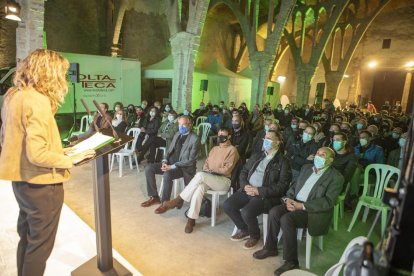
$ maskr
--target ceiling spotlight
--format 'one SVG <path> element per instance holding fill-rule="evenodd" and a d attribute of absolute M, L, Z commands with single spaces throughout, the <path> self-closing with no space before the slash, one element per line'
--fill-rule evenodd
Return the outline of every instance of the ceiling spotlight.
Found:
<path fill-rule="evenodd" d="M 343 78 L 349 78 L 349 75 L 345 74 L 344 73 Z"/>
<path fill-rule="evenodd" d="M 376 61 L 372 61 L 368 63 L 368 67 L 371 68 L 375 68 L 378 64 Z"/>
<path fill-rule="evenodd" d="M 285 82 L 286 78 L 285 76 L 281 76 L 281 75 L 277 77 L 277 81 L 280 83 L 281 83 Z"/>
<path fill-rule="evenodd" d="M 8 0 L 6 5 L 5 8 L 5 18 L 10 20 L 17 21 L 21 21 L 20 15 L 20 11 L 21 9 L 20 5 L 13 0 Z"/>
<path fill-rule="evenodd" d="M 407 68 L 411 68 L 414 67 L 414 61 L 409 61 L 406 65 Z"/>

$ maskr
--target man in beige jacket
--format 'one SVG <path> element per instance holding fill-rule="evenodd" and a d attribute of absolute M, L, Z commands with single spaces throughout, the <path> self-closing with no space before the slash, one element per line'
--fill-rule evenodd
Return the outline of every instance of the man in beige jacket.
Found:
<path fill-rule="evenodd" d="M 221 128 L 218 132 L 218 139 L 219 145 L 214 147 L 210 152 L 204 164 L 202 172 L 198 172 L 177 198 L 163 203 L 164 210 L 166 211 L 173 208 L 182 206 L 183 201 L 190 202 L 190 207 L 187 214 L 188 220 L 185 229 L 185 233 L 191 233 L 195 225 L 195 221 L 199 216 L 200 209 L 204 194 L 209 190 L 226 191 L 230 188 L 231 180 L 230 180 L 232 171 L 239 159 L 239 155 L 236 147 L 232 145 L 230 141 L 231 135 L 231 130 L 226 128 Z"/>
<path fill-rule="evenodd" d="M 0 142 L 2 149 L 0 157 L 0 179 L 11 180 L 14 193 L 20 209 L 17 228 L 20 239 L 17 251 L 17 267 L 19 276 L 43 276 L 47 260 L 53 248 L 63 201 L 63 187 L 62 182 L 69 179 L 69 168 L 86 158 L 93 156 L 94 152 L 90 151 L 70 157 L 65 156 L 62 148 L 58 129 L 54 116 L 67 91 L 66 74 L 69 64 L 67 60 L 55 52 L 39 48 L 20 63 L 13 80 L 14 86 L 7 91 L 1 115 L 3 122 L 0 133 Z"/>

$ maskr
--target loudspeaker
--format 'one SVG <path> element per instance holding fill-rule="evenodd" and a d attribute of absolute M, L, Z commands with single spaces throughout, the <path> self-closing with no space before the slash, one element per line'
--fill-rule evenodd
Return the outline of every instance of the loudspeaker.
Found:
<path fill-rule="evenodd" d="M 268 95 L 272 96 L 274 92 L 274 87 L 268 87 L 267 90 L 267 95 Z"/>
<path fill-rule="evenodd" d="M 72 83 L 79 83 L 79 63 L 70 63 L 69 73 L 70 79 Z"/>
<path fill-rule="evenodd" d="M 200 87 L 200 91 L 207 91 L 208 89 L 208 80 L 201 80 Z"/>
<path fill-rule="evenodd" d="M 325 90 L 325 83 L 317 83 L 316 89 L 315 98 L 314 104 L 322 104 Z"/>

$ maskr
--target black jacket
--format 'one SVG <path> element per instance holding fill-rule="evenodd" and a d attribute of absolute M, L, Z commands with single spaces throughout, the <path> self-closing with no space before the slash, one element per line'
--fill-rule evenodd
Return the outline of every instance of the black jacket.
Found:
<path fill-rule="evenodd" d="M 318 147 L 314 140 L 312 140 L 306 143 L 303 143 L 303 141 L 300 141 L 291 145 L 288 149 L 287 156 L 290 160 L 291 164 L 291 168 L 295 170 L 300 171 L 302 166 L 305 164 L 311 164 L 314 162 L 310 160 L 307 160 L 307 157 L 312 154 L 316 154 Z"/>
<path fill-rule="evenodd" d="M 281 198 L 285 196 L 290 184 L 292 176 L 290 165 L 288 160 L 284 157 L 282 152 L 278 151 L 273 158 L 268 164 L 265 170 L 262 187 L 258 187 L 259 195 L 264 201 L 264 208 L 266 214 L 272 207 L 281 203 Z M 249 185 L 249 179 L 259 164 L 266 156 L 264 152 L 259 153 L 251 156 L 244 166 L 240 174 L 239 180 L 240 184 L 240 190 L 243 191 L 245 185 Z"/>
<path fill-rule="evenodd" d="M 247 148 L 250 138 L 249 134 L 244 130 L 242 128 L 240 131 L 236 132 L 234 132 L 231 138 L 231 140 L 232 144 L 236 147 L 240 157 L 241 157 L 244 159 L 246 156 L 246 152 Z"/>

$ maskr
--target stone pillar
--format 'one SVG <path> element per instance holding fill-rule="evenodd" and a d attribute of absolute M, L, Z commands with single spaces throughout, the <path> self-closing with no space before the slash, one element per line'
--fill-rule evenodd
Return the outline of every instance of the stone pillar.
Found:
<path fill-rule="evenodd" d="M 412 72 L 410 71 L 408 72 L 407 72 L 404 86 L 403 91 L 401 102 L 402 111 L 406 113 L 408 101 L 411 85 L 412 77 Z"/>
<path fill-rule="evenodd" d="M 304 65 L 304 66 L 296 68 L 297 86 L 296 98 L 295 102 L 299 108 L 303 104 L 308 104 L 309 99 L 309 95 L 311 91 L 311 84 L 318 67 L 316 67 L 309 65 Z"/>
<path fill-rule="evenodd" d="M 192 80 L 195 64 L 196 49 L 198 48 L 200 37 L 196 35 L 186 32 L 179 32 L 170 38 L 171 48 L 174 66 L 174 76 L 172 84 L 172 105 L 176 111 L 181 112 L 185 109 L 191 110 L 192 96 Z"/>
<path fill-rule="evenodd" d="M 251 94 L 250 109 L 253 109 L 254 105 L 258 104 L 262 106 L 264 98 L 266 95 L 266 91 L 269 79 L 270 72 L 271 66 L 273 62 L 273 57 L 271 54 L 264 52 L 257 52 L 257 51 L 250 55 L 250 64 L 252 72 L 252 81 Z"/>
<path fill-rule="evenodd" d="M 325 72 L 326 92 L 326 96 L 324 96 L 333 102 L 336 98 L 340 84 L 341 84 L 343 79 L 343 75 L 341 72 L 335 71 L 328 71 L 330 72 Z"/>
<path fill-rule="evenodd" d="M 18 23 L 18 26 L 16 30 L 16 60 L 18 64 L 22 59 L 28 56 L 29 53 L 37 49 L 42 48 L 43 44 L 44 15 L 44 0 L 22 0 L 18 1 L 21 6 L 21 17 L 22 21 Z"/>

